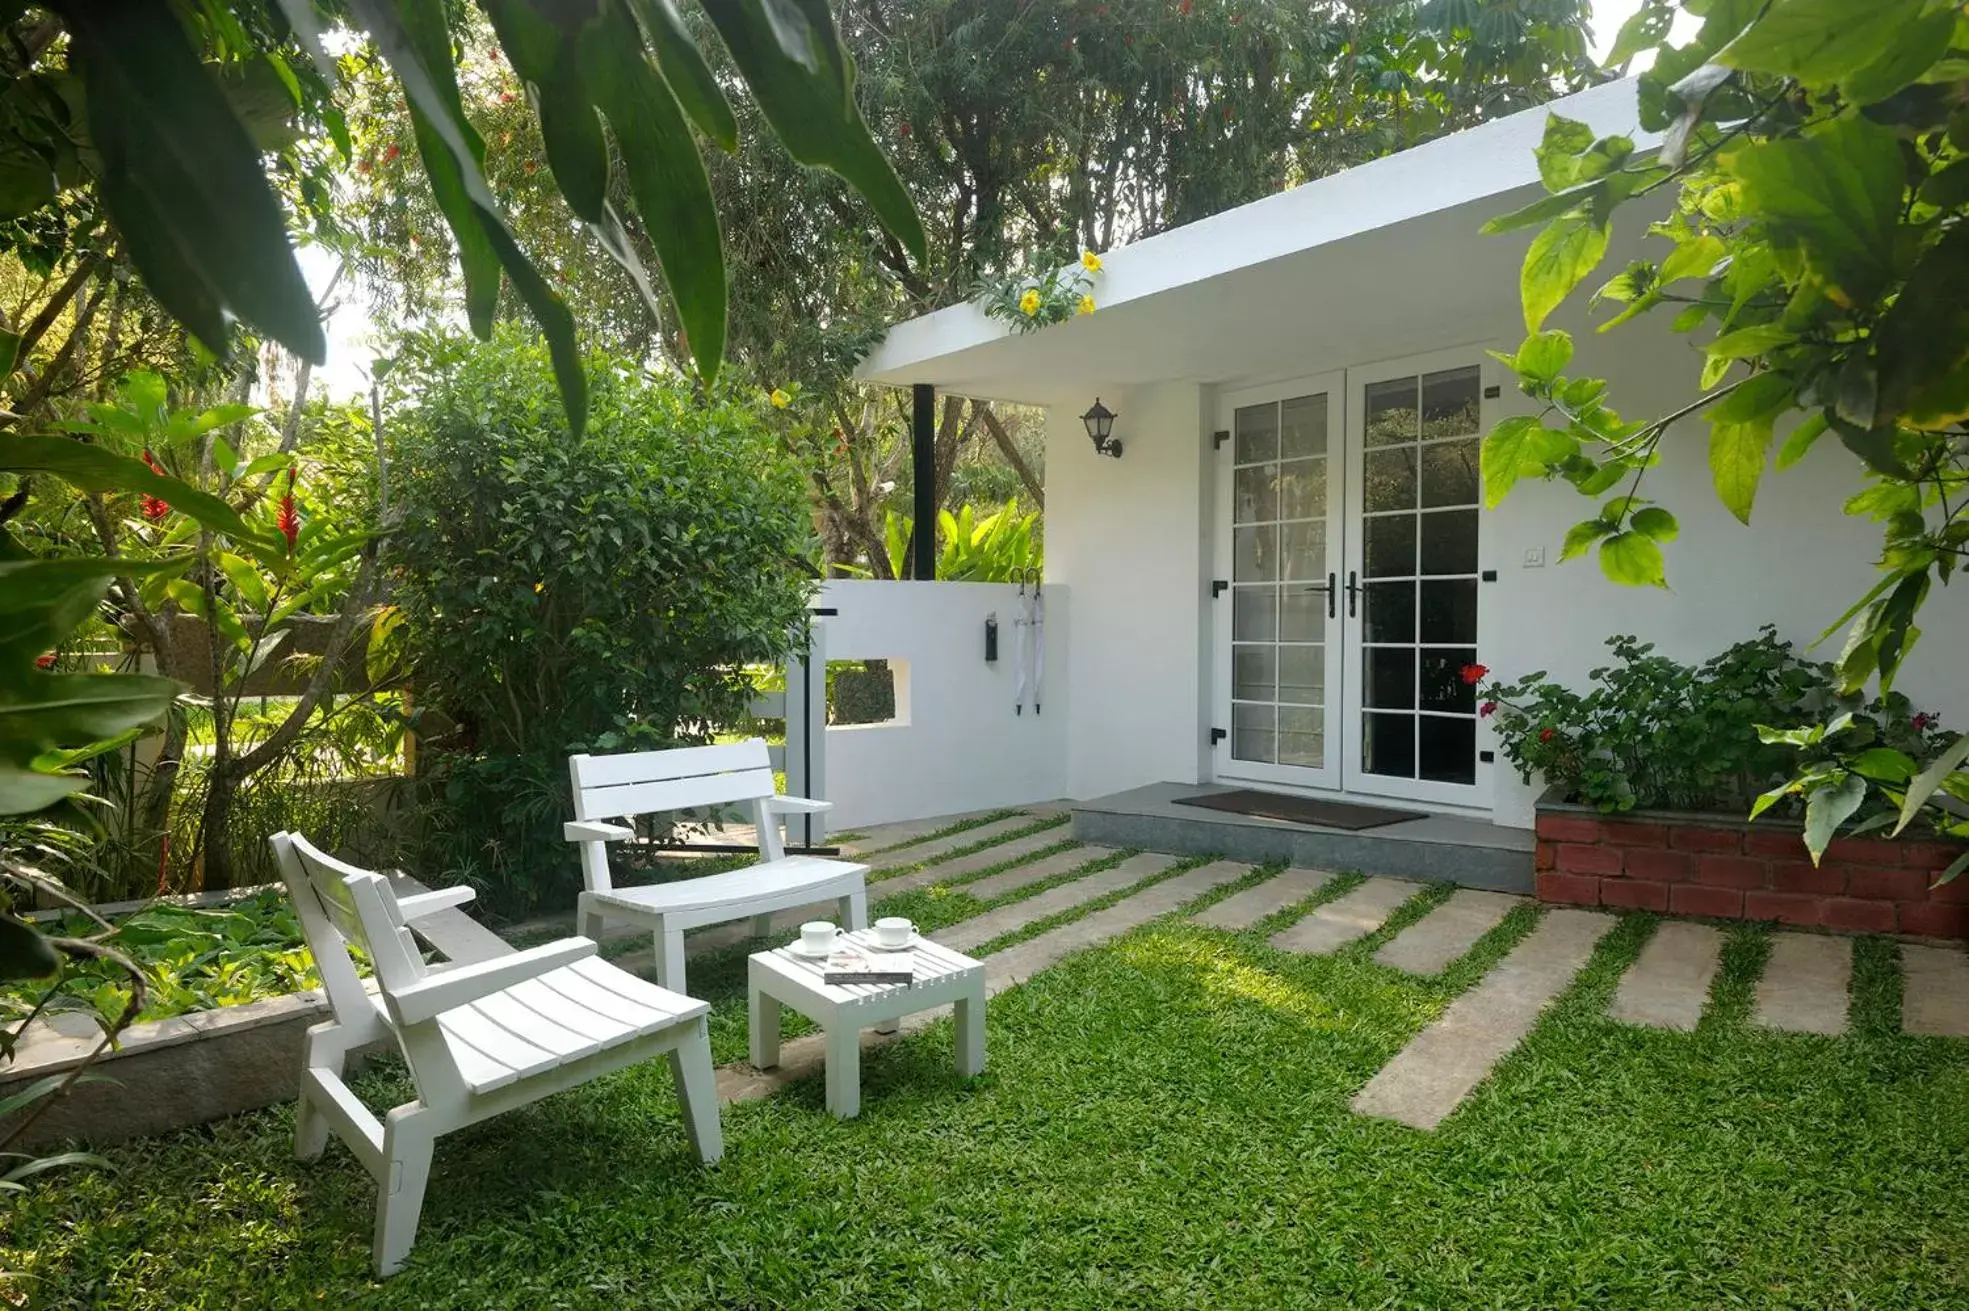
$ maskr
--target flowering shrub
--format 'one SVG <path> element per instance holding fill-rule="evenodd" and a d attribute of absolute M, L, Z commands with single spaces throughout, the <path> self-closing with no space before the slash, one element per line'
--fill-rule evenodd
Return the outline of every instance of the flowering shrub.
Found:
<path fill-rule="evenodd" d="M 1682 665 L 1627 635 L 1607 639 L 1616 662 L 1591 671 L 1592 688 L 1583 694 L 1551 681 L 1542 670 L 1510 682 L 1493 681 L 1481 687 L 1479 713 L 1494 722 L 1501 752 L 1529 783 L 1536 774 L 1562 789 L 1568 799 L 1611 813 L 1644 807 L 1745 813 L 1759 796 L 1790 779 L 1797 763 L 1797 745 L 1759 732 L 1761 726 L 1795 723 L 1850 711 L 1849 732 L 1921 765 L 1944 752 L 1957 735 L 1940 730 L 1937 716 L 1917 712 L 1899 692 L 1867 702 L 1840 694 L 1832 666 L 1803 660 L 1767 625 L 1757 638 L 1736 644 L 1700 665 Z M 1481 679 L 1489 673 L 1482 665 L 1465 669 Z"/>
<path fill-rule="evenodd" d="M 1097 305 L 1091 293 L 1094 278 L 1103 268 L 1101 258 L 1090 250 L 1082 252 L 1076 264 L 1053 268 L 1042 274 L 1025 273 L 981 281 L 975 291 L 987 316 L 1009 322 L 1016 332 L 1024 333 L 1094 311 Z"/>

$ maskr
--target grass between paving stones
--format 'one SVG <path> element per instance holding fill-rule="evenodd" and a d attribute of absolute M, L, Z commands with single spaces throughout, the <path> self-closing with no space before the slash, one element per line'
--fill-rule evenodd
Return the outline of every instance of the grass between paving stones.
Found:
<path fill-rule="evenodd" d="M 974 853 L 1016 841 L 1070 823 L 1070 815 L 1033 817 L 1033 822 L 980 841 L 925 855 L 914 862 L 879 866 L 871 870 L 869 882 L 879 890 L 879 883 L 906 874 L 956 860 Z M 969 823 L 960 828 L 922 839 L 926 843 L 942 836 L 951 836 L 979 826 Z M 1015 817 L 1019 811 L 1008 815 L 997 815 L 998 819 Z M 876 856 L 882 853 L 861 853 L 860 858 Z M 890 849 L 906 851 L 912 844 Z"/>
<path fill-rule="evenodd" d="M 1070 959 L 991 1003 L 991 1071 L 968 1089 L 954 1079 L 947 1023 L 867 1055 L 863 1118 L 843 1124 L 823 1114 L 819 1079 L 724 1111 L 727 1159 L 709 1172 L 690 1163 L 661 1061 L 444 1139 L 412 1267 L 380 1287 L 365 1274 L 374 1189 L 339 1146 L 313 1167 L 289 1160 L 286 1108 L 109 1151 L 118 1171 L 47 1176 L 0 1219 L 0 1253 L 12 1297 L 39 1306 L 713 1307 L 1336 1308 L 1947 1308 L 1969 1301 L 1969 1224 L 1958 1183 L 1969 1164 L 1969 1043 L 1889 1032 L 1891 945 L 1863 940 L 1856 972 L 1856 1035 L 1843 1039 L 1767 1034 L 1743 1022 L 1764 933 L 1733 934 L 1711 1017 L 1692 1035 L 1610 1022 L 1605 1002 L 1654 923 L 1638 914 L 1620 924 L 1523 1046 L 1433 1135 L 1350 1113 L 1348 1099 L 1463 987 L 1375 966 L 1362 943 L 1329 957 L 1301 957 L 1265 946 L 1280 917 L 1236 935 L 1166 919 Z M 400 1074 L 362 1080 L 374 1102 L 407 1095 Z"/>
<path fill-rule="evenodd" d="M 1025 813 L 1021 808 L 1014 807 L 984 813 L 954 822 L 948 825 L 918 837 L 914 837 L 902 842 L 858 852 L 858 858 L 885 854 L 948 837 L 998 821 L 1012 818 Z M 844 842 L 852 840 L 852 835 L 843 835 L 835 841 Z"/>

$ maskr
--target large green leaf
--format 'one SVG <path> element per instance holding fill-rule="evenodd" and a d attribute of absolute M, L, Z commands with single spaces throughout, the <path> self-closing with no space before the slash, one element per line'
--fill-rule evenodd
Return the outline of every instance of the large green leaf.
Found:
<path fill-rule="evenodd" d="M 1800 137 L 1763 140 L 1726 155 L 1723 165 L 1741 184 L 1746 212 L 1759 214 L 1775 245 L 1797 253 L 1813 275 L 1840 304 L 1861 304 L 1881 293 L 1894 279 L 1903 182 L 1900 148 L 1894 133 L 1860 116 L 1838 118 Z"/>
<path fill-rule="evenodd" d="M 629 40 L 634 41 L 634 28 L 625 21 L 604 21 L 599 16 L 578 27 L 561 30 L 549 68 L 538 87 L 542 135 L 550 168 L 567 204 L 576 216 L 589 223 L 600 222 L 608 194 L 609 154 L 590 84 L 595 75 L 592 55 L 587 53 L 598 33 L 611 33 L 603 41 L 623 39 L 619 29 L 627 28 Z M 611 8 L 610 19 L 623 19 L 620 5 Z"/>
<path fill-rule="evenodd" d="M 682 108 L 705 135 L 726 151 L 737 149 L 737 120 L 714 74 L 684 24 L 672 0 L 630 0 L 663 74 Z"/>
<path fill-rule="evenodd" d="M 1921 15 L 1925 0 L 1775 0 L 1761 18 L 1721 50 L 1716 59 L 1734 68 L 1791 77 L 1818 87 L 1836 83 L 1888 54 L 1899 35 Z"/>
<path fill-rule="evenodd" d="M 33 671 L 17 676 L 0 701 L 0 755 L 14 756 L 23 745 L 32 745 L 34 754 L 62 745 L 75 745 L 110 737 L 157 720 L 180 691 L 180 685 L 167 678 L 133 674 L 48 674 Z"/>
<path fill-rule="evenodd" d="M 413 101 L 408 102 L 413 131 L 433 195 L 457 243 L 463 280 L 468 325 L 481 340 L 489 337 L 496 312 L 501 272 L 500 262 L 486 233 L 460 161 L 432 119 Z M 477 169 L 483 165 L 484 143 L 465 117 L 449 59 L 449 37 L 441 4 L 428 0 L 412 0 L 402 10 L 405 33 L 425 63 L 440 67 L 432 83 Z"/>
<path fill-rule="evenodd" d="M 109 580 L 116 576 L 166 573 L 185 567 L 185 562 L 142 562 L 82 557 L 50 560 L 28 559 L 0 561 L 0 664 L 26 662 L 61 643 L 91 613 L 106 591 Z"/>
<path fill-rule="evenodd" d="M 1535 435 L 1542 430 L 1542 424 L 1536 416 L 1512 416 L 1499 422 L 1484 438 L 1480 456 L 1486 506 L 1493 509 L 1502 503 L 1521 475 L 1527 462 Z"/>
<path fill-rule="evenodd" d="M 1949 775 L 1962 768 L 1969 759 L 1969 734 L 1962 734 L 1949 748 L 1933 761 L 1909 783 L 1894 832 L 1898 834 L 1911 823 Z"/>
<path fill-rule="evenodd" d="M 157 473 L 140 460 L 120 455 L 76 438 L 42 435 L 0 436 L 0 470 L 19 473 L 44 473 L 54 475 L 85 491 L 105 493 L 130 492 L 152 495 L 170 503 L 171 507 L 211 529 L 244 539 L 256 539 L 258 535 L 224 500 L 177 479 Z"/>
<path fill-rule="evenodd" d="M 1648 585 L 1666 588 L 1663 560 L 1659 546 L 1652 538 L 1640 531 L 1625 531 L 1606 538 L 1600 545 L 1600 559 L 1603 571 L 1613 581 L 1628 585 Z"/>
<path fill-rule="evenodd" d="M 635 27 L 619 9 L 587 34 L 582 50 L 582 73 L 620 142 L 637 208 L 656 251 L 700 372 L 707 381 L 715 379 L 725 347 L 727 284 L 720 231 L 709 180 L 690 128 L 671 93 L 642 54 Z"/>
<path fill-rule="evenodd" d="M 1765 468 L 1777 418 L 1791 405 L 1794 393 L 1792 383 L 1782 375 L 1766 372 L 1746 380 L 1712 410 L 1709 458 L 1713 481 L 1719 499 L 1741 522 L 1749 523 L 1759 482 Z"/>
<path fill-rule="evenodd" d="M 102 160 L 103 197 L 148 288 L 215 352 L 226 347 L 223 323 L 213 309 L 234 313 L 308 361 L 324 363 L 327 343 L 312 298 L 289 243 L 284 214 L 263 173 L 258 152 L 214 77 L 201 62 L 173 8 L 156 0 L 61 0 L 53 5 L 62 15 L 89 108 L 90 136 Z"/>
<path fill-rule="evenodd" d="M 1836 783 L 1825 784 L 1811 790 L 1807 796 L 1804 841 L 1816 865 L 1839 828 L 1858 808 L 1865 798 L 1866 782 L 1860 775 L 1848 773 Z"/>
<path fill-rule="evenodd" d="M 1607 248 L 1609 228 L 1585 211 L 1577 211 L 1558 218 L 1534 238 L 1521 270 L 1521 294 L 1527 331 L 1538 332 L 1547 316 L 1597 267 Z"/>
<path fill-rule="evenodd" d="M 1879 372 L 1875 422 L 1891 421 L 1906 414 L 1917 422 L 1937 426 L 1956 418 L 1955 375 L 1969 363 L 1969 227 L 1959 222 L 1923 256 L 1875 330 L 1873 344 Z"/>
<path fill-rule="evenodd" d="M 919 262 L 926 258 L 927 239 L 913 202 L 888 161 L 871 138 L 853 93 L 853 67 L 823 0 L 702 0 L 703 6 L 772 127 L 794 160 L 831 170 L 848 182 L 871 204 L 884 225 Z M 788 23 L 782 9 L 804 17 L 810 30 L 806 48 L 811 64 L 788 52 L 794 44 L 786 39 Z"/>

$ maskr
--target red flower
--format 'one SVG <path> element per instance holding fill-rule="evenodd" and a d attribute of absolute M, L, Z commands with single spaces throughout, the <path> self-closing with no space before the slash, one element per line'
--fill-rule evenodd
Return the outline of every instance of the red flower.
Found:
<path fill-rule="evenodd" d="M 899 124 L 898 131 L 899 136 L 903 138 L 908 138 L 912 136 L 913 129 L 911 124 L 907 121 L 904 121 Z"/>
<path fill-rule="evenodd" d="M 141 501 L 141 513 L 147 521 L 154 523 L 162 521 L 171 511 L 170 505 L 160 498 L 150 495 L 144 495 Z"/>
<path fill-rule="evenodd" d="M 511 92 L 502 92 L 499 98 L 501 104 L 511 103 L 516 99 L 515 94 Z"/>
<path fill-rule="evenodd" d="M 165 472 L 150 449 L 146 447 L 142 452 L 142 459 L 146 466 L 154 473 L 164 477 Z"/>
<path fill-rule="evenodd" d="M 1479 711 L 1480 717 L 1488 718 L 1494 714 L 1498 708 L 1498 703 L 1494 701 L 1487 701 L 1480 706 Z"/>
<path fill-rule="evenodd" d="M 394 144 L 390 144 L 385 150 L 382 157 L 382 162 L 386 164 L 393 162 L 401 155 L 400 147 Z"/>
<path fill-rule="evenodd" d="M 1936 722 L 1938 717 L 1924 711 L 1916 714 L 1912 717 L 1911 724 L 1916 731 L 1924 731 Z"/>
<path fill-rule="evenodd" d="M 1548 742 L 1552 740 L 1556 734 L 1554 729 L 1548 727 L 1541 730 L 1539 734 L 1539 742 Z"/>
<path fill-rule="evenodd" d="M 1462 667 L 1460 671 L 1461 680 L 1467 685 L 1474 686 L 1489 674 L 1488 666 L 1480 664 L 1467 664 Z"/>
<path fill-rule="evenodd" d="M 1179 13 L 1186 16 L 1190 14 L 1192 9 L 1192 0 L 1179 0 L 1178 9 Z"/>
<path fill-rule="evenodd" d="M 37 657 L 35 661 L 37 668 L 44 670 L 52 668 L 57 660 L 55 652 L 47 652 Z"/>
<path fill-rule="evenodd" d="M 290 553 L 294 549 L 300 525 L 296 501 L 293 491 L 296 479 L 296 471 L 291 465 L 288 474 L 288 489 L 280 500 L 276 518 L 276 526 L 285 539 Z"/>

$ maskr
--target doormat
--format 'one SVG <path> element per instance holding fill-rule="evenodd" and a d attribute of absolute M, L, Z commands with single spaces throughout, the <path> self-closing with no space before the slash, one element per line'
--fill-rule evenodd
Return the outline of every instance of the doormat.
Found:
<path fill-rule="evenodd" d="M 1332 801 L 1251 789 L 1239 789 L 1175 799 L 1180 804 L 1301 824 L 1355 831 L 1426 817 L 1424 812 L 1420 812 Z"/>

